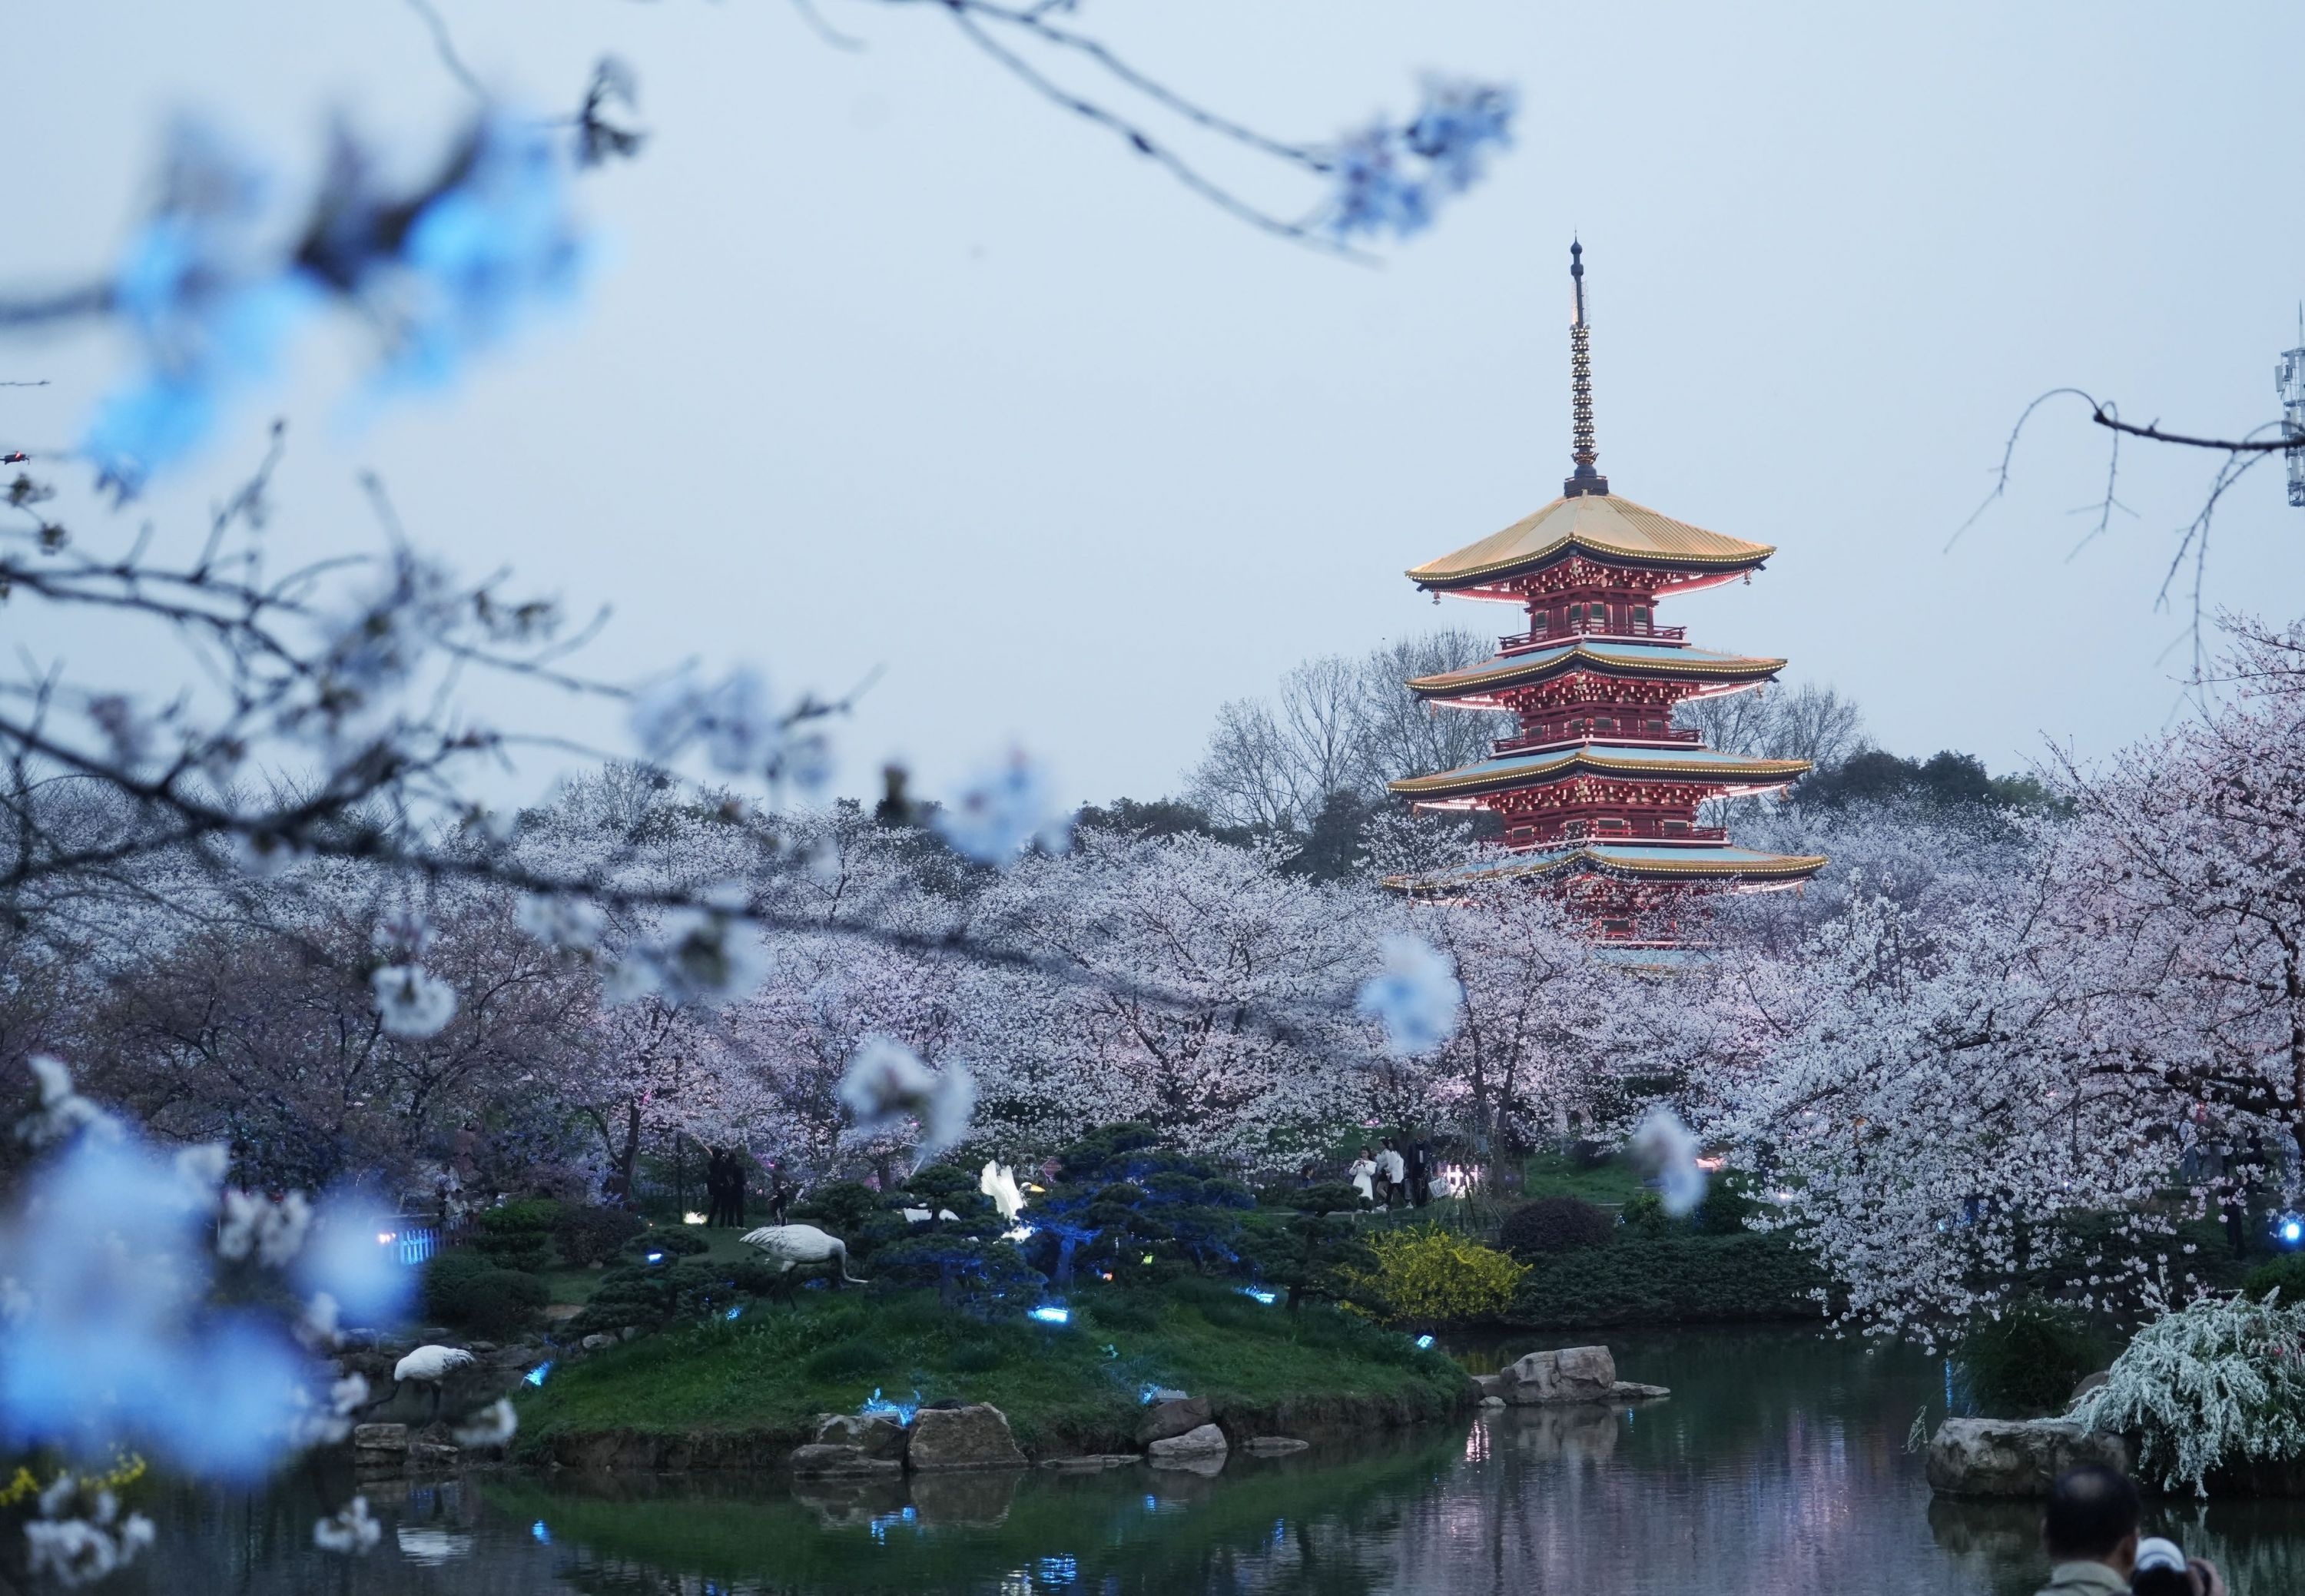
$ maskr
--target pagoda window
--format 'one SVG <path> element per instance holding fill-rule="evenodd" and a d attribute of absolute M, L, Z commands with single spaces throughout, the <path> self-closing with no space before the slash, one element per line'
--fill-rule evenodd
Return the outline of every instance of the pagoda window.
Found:
<path fill-rule="evenodd" d="M 1660 822 L 1660 834 L 1667 836 L 1686 836 L 1691 832 L 1691 823 L 1684 819 L 1668 818 Z"/>
<path fill-rule="evenodd" d="M 1650 720 L 1646 724 L 1646 731 L 1652 736 L 1663 736 L 1665 730 L 1665 726 L 1663 721 L 1660 720 Z"/>
<path fill-rule="evenodd" d="M 1615 918 L 1603 919 L 1601 928 L 1603 936 L 1612 939 L 1629 939 L 1632 934 L 1632 924 L 1629 919 Z"/>
<path fill-rule="evenodd" d="M 1582 626 L 1586 617 L 1586 606 L 1581 603 L 1569 605 L 1567 612 L 1568 625 L 1573 629 Z"/>
<path fill-rule="evenodd" d="M 1649 630 L 1650 612 L 1648 606 L 1636 605 L 1630 610 L 1631 630 L 1637 635 L 1644 635 Z"/>
<path fill-rule="evenodd" d="M 1596 819 L 1594 823 L 1595 829 L 1601 832 L 1624 833 L 1629 831 L 1629 823 L 1622 817 L 1604 816 Z"/>

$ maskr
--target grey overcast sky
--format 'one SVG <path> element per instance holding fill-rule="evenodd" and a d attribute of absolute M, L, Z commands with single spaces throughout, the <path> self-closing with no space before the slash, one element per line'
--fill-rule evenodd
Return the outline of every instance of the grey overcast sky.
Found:
<path fill-rule="evenodd" d="M 608 257 L 579 309 L 538 329 L 451 395 L 350 432 L 336 414 L 358 339 L 323 340 L 148 511 L 179 533 L 247 460 L 276 409 L 293 428 L 273 533 L 295 549 L 372 540 L 353 474 L 381 472 L 414 535 L 474 574 L 499 565 L 617 614 L 594 667 L 625 673 L 685 656 L 759 662 L 779 687 L 832 689 L 886 671 L 841 738 L 847 789 L 902 755 L 932 793 L 1014 739 L 1048 758 L 1070 797 L 1172 791 L 1224 699 L 1264 691 L 1292 663 L 1453 621 L 1504 630 L 1495 608 L 1419 600 L 1402 568 L 1491 533 L 1553 497 L 1567 466 L 1566 246 L 1580 232 L 1591 273 L 1601 464 L 1620 492 L 1673 516 L 1781 550 L 1758 578 L 1667 607 L 1703 643 L 1790 657 L 1789 675 L 1853 694 L 1884 747 L 2025 764 L 2053 738 L 2095 757 L 2159 730 L 2177 704 L 2182 619 L 2153 609 L 2176 528 L 2199 504 L 2212 458 L 2128 450 L 2114 532 L 2076 555 L 2105 443 L 2077 408 L 2037 417 L 2010 495 L 1948 552 L 2027 400 L 2068 382 L 2186 430 L 2233 432 L 2277 414 L 2270 376 L 2305 295 L 2305 216 L 2292 178 L 2305 6 L 2265 4 L 1541 4 L 1524 0 L 1085 0 L 1076 16 L 1164 80 L 1278 135 L 1316 139 L 1411 101 L 1425 69 L 1512 81 L 1523 97 L 1517 148 L 1437 226 L 1368 270 L 1277 243 L 1216 213 L 1095 130 L 1035 100 L 961 41 L 933 7 L 819 2 L 865 49 L 830 48 L 784 0 L 437 0 L 476 70 L 531 104 L 561 109 L 605 48 L 638 70 L 649 149 L 583 189 Z M 112 257 L 137 209 L 168 111 L 200 110 L 307 181 L 328 114 L 341 108 L 419 161 L 463 108 L 418 16 L 398 0 L 10 0 L 0 111 L 0 283 L 78 278 Z M 2251 474 L 2219 516 L 2209 601 L 2289 618 L 2305 576 L 2305 512 L 2285 508 L 2276 462 Z M 0 346 L 0 377 L 53 383 L 0 392 L 0 446 L 67 442 L 122 354 L 105 336 Z M 167 686 L 178 665 L 41 637 L 91 674 Z M 1214 149 L 1214 168 L 1283 210 L 1314 198 L 1293 176 Z M 557 704 L 536 711 L 566 730 L 591 724 Z"/>

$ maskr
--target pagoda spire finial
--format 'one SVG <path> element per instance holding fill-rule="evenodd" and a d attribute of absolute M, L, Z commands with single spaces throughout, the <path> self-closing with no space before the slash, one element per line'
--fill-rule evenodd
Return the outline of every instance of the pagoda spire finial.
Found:
<path fill-rule="evenodd" d="M 1572 237 L 1571 267 L 1573 314 L 1571 327 L 1572 380 L 1572 456 L 1576 470 L 1564 482 L 1563 497 L 1609 494 L 1608 479 L 1597 472 L 1591 390 L 1589 327 L 1586 314 L 1581 243 Z"/>

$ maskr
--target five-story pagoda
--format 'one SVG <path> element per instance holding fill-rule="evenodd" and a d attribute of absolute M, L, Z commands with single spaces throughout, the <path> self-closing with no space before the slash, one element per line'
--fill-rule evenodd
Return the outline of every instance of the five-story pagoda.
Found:
<path fill-rule="evenodd" d="M 1478 764 L 1390 784 L 1422 808 L 1492 811 L 1503 824 L 1506 853 L 1450 875 L 1397 883 L 1435 893 L 1474 879 L 1527 877 L 1548 885 L 1592 917 L 1602 938 L 1655 944 L 1681 942 L 1688 931 L 1680 905 L 1691 892 L 1797 886 L 1826 861 L 1734 847 L 1724 830 L 1697 824 L 1705 799 L 1781 790 L 1809 768 L 1806 760 L 1750 758 L 1705 747 L 1699 733 L 1673 726 L 1673 707 L 1684 700 L 1762 687 L 1786 662 L 1689 647 L 1682 627 L 1657 624 L 1661 599 L 1746 578 L 1774 549 L 1700 529 L 1615 495 L 1596 468 L 1581 246 L 1572 243 L 1573 472 L 1560 498 L 1501 532 L 1407 572 L 1421 589 L 1519 606 L 1527 624 L 1485 662 L 1407 684 L 1428 704 L 1510 713 L 1518 727 Z"/>

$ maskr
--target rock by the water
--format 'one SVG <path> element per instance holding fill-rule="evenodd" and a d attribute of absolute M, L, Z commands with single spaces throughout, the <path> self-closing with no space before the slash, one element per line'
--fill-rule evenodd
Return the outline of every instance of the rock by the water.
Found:
<path fill-rule="evenodd" d="M 1284 1455 L 1308 1449 L 1310 1443 L 1300 1438 L 1284 1436 L 1270 1435 L 1251 1438 L 1243 1443 L 1243 1450 L 1252 1455 L 1263 1456 Z"/>
<path fill-rule="evenodd" d="M 1029 1464 L 1015 1440 L 1004 1414 L 991 1404 L 979 1404 L 947 1408 L 925 1407 L 914 1415 L 907 1451 L 907 1464 L 914 1471 L 1024 1468 Z"/>
<path fill-rule="evenodd" d="M 411 1466 L 420 1468 L 447 1469 L 455 1467 L 460 1460 L 459 1447 L 445 1443 L 417 1440 L 408 1444 L 406 1457 Z"/>
<path fill-rule="evenodd" d="M 903 1426 L 886 1414 L 821 1414 L 813 1439 L 818 1444 L 851 1446 L 867 1458 L 901 1460 L 906 1451 L 906 1434 Z"/>
<path fill-rule="evenodd" d="M 1476 1375 L 1469 1376 L 1472 1382 L 1484 1396 L 1501 1396 L 1510 1378 L 1504 1374 Z"/>
<path fill-rule="evenodd" d="M 847 1479 L 899 1475 L 903 1464 L 892 1458 L 868 1456 L 857 1446 L 819 1442 L 802 1446 L 792 1453 L 788 1464 L 796 1478 Z"/>
<path fill-rule="evenodd" d="M 1071 1472 L 1099 1472 L 1107 1469 L 1137 1464 L 1142 1459 L 1132 1454 L 1098 1454 L 1046 1459 L 1038 1465 L 1042 1468 Z"/>
<path fill-rule="evenodd" d="M 1196 1428 L 1149 1443 L 1146 1449 L 1149 1455 L 1155 1458 L 1169 1458 L 1223 1454 L 1229 1450 L 1229 1444 L 1221 1429 L 1213 1423 L 1204 1423 Z"/>
<path fill-rule="evenodd" d="M 2070 1396 L 2068 1405 L 2077 1401 L 2109 1382 L 2109 1370 L 2098 1370 L 2085 1376 L 2076 1384 Z"/>
<path fill-rule="evenodd" d="M 1945 1495 L 2003 1498 L 2039 1498 L 2060 1472 L 2082 1464 L 2099 1463 L 2126 1472 L 2130 1464 L 2128 1447 L 2121 1437 L 2086 1430 L 2078 1423 L 2062 1420 L 2014 1421 L 1956 1417 L 1944 1421 L 1929 1444 L 1925 1463 L 1931 1489 Z"/>
<path fill-rule="evenodd" d="M 405 1452 L 409 1447 L 410 1436 L 409 1427 L 404 1423 L 363 1423 L 353 1426 L 351 1434 L 352 1445 L 356 1451 L 377 1452 Z"/>
<path fill-rule="evenodd" d="M 1616 1383 L 1612 1393 L 1612 1400 L 1642 1400 L 1662 1398 L 1670 1395 L 1670 1388 L 1660 1386 L 1620 1380 Z"/>
<path fill-rule="evenodd" d="M 1605 1346 L 1584 1346 L 1532 1353 L 1515 1361 L 1506 1372 L 1502 1394 L 1510 1404 L 1518 1405 L 1614 1400 L 1618 1382 L 1613 1358 Z"/>
<path fill-rule="evenodd" d="M 1504 1398 L 1501 1396 L 1492 1395 L 1481 1396 L 1478 1405 L 1484 1409 L 1501 1409 L 1508 1405 Z"/>
<path fill-rule="evenodd" d="M 588 1353 L 602 1350 L 617 1344 L 617 1338 L 606 1333 L 593 1333 L 584 1336 L 580 1343 L 581 1348 Z"/>
<path fill-rule="evenodd" d="M 1211 1424 L 1214 1416 L 1207 1397 L 1178 1397 L 1155 1401 L 1142 1413 L 1135 1437 L 1140 1447 L 1182 1435 Z"/>

